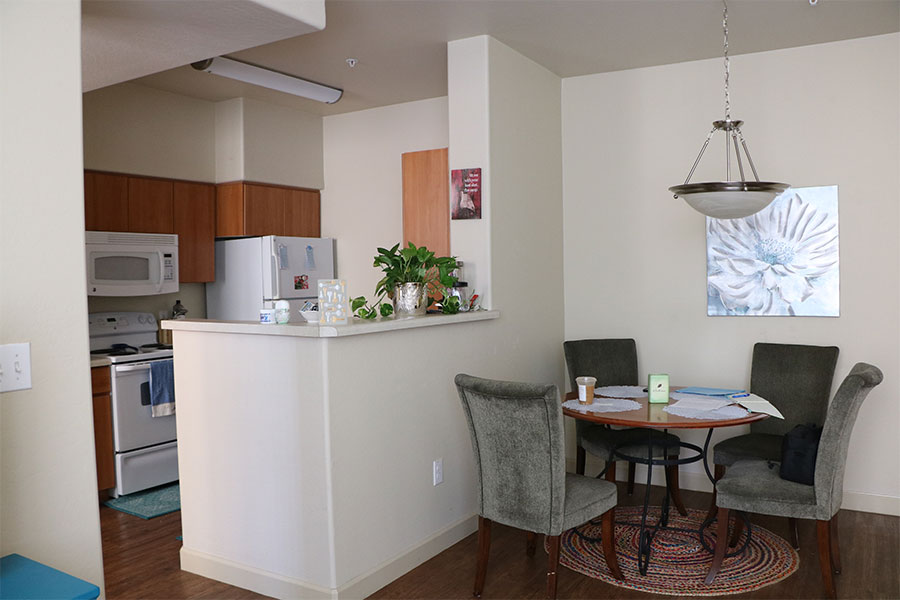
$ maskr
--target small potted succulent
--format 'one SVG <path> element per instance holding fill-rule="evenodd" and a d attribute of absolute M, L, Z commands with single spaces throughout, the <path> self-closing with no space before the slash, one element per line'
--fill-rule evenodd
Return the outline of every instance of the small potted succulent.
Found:
<path fill-rule="evenodd" d="M 428 306 L 436 303 L 435 294 L 442 294 L 441 310 L 446 314 L 453 314 L 459 311 L 459 298 L 445 293 L 457 280 L 451 273 L 458 267 L 456 257 L 438 257 L 424 246 L 416 247 L 411 241 L 407 247 L 401 248 L 399 243 L 390 249 L 378 248 L 372 265 L 382 269 L 384 276 L 376 285 L 374 302 L 370 305 L 363 295 L 351 300 L 351 309 L 359 318 L 372 319 L 379 315 L 384 317 L 394 314 L 398 316 L 424 315 Z M 393 303 L 384 302 L 385 297 L 390 298 Z"/>

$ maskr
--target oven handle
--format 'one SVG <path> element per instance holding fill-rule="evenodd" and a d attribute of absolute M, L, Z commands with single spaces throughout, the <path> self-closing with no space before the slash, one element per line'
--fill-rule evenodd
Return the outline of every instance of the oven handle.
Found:
<path fill-rule="evenodd" d="M 140 371 L 149 371 L 150 367 L 149 363 L 142 363 L 135 365 L 116 365 L 114 368 L 116 373 L 120 373 Z"/>

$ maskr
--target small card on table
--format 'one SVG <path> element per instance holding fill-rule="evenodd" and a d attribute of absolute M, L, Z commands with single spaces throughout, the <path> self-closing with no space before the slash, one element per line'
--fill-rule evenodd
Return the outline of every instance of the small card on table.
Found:
<path fill-rule="evenodd" d="M 648 381 L 648 395 L 650 403 L 668 403 L 669 397 L 669 378 L 668 374 L 650 374 Z"/>

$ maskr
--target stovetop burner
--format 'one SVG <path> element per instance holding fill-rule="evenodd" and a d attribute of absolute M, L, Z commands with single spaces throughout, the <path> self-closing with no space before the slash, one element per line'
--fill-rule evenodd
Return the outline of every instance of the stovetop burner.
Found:
<path fill-rule="evenodd" d="M 92 355 L 123 356 L 137 354 L 141 351 L 138 348 L 130 345 L 119 343 L 121 344 L 113 344 L 108 348 L 94 350 L 90 352 Z"/>
<path fill-rule="evenodd" d="M 173 350 L 173 345 L 170 344 L 152 343 L 149 344 L 144 344 L 140 346 L 140 351 L 145 352 L 157 350 Z"/>

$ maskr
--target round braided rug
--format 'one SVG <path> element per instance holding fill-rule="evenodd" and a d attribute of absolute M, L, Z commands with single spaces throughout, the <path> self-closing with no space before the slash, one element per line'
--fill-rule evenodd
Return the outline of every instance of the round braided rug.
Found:
<path fill-rule="evenodd" d="M 683 517 L 673 507 L 670 511 L 668 529 L 660 529 L 654 537 L 649 565 L 646 576 L 639 575 L 637 564 L 639 530 L 642 507 L 616 507 L 616 550 L 620 568 L 625 578 L 625 582 L 614 579 L 607 568 L 600 542 L 584 540 L 574 529 L 564 532 L 561 537 L 560 563 L 570 569 L 620 587 L 656 594 L 686 596 L 716 596 L 745 593 L 780 581 L 797 571 L 800 557 L 787 541 L 765 529 L 753 525 L 751 542 L 742 554 L 725 560 L 713 584 L 704 584 L 713 556 L 705 550 L 698 539 L 697 530 L 705 517 L 705 511 L 688 509 L 688 515 Z M 595 525 L 590 523 L 576 528 L 587 537 L 601 538 L 601 526 L 598 518 Z M 655 523 L 660 513 L 659 507 L 651 507 L 647 520 L 648 525 Z M 709 543 L 714 541 L 714 525 L 704 531 Z"/>

